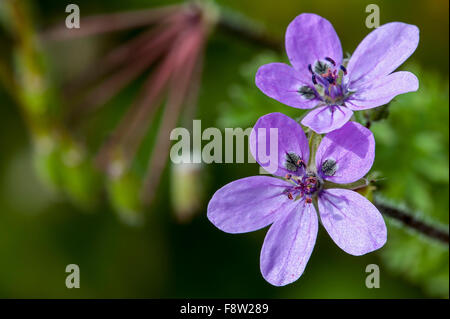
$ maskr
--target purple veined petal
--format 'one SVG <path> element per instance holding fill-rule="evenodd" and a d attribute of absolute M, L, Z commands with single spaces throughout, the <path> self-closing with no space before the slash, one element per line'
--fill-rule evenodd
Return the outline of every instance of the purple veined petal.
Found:
<path fill-rule="evenodd" d="M 269 230 L 265 238 L 260 257 L 260 266 L 263 277 L 271 284 L 277 286 L 284 286 L 297 280 L 303 273 L 314 247 L 318 230 L 318 220 L 315 208 L 312 204 L 306 204 L 301 200 L 296 207 L 279 219 L 276 220 Z"/>
<path fill-rule="evenodd" d="M 327 57 L 331 58 L 339 65 L 342 60 L 342 49 L 340 41 L 331 23 L 327 20 L 315 14 L 305 13 L 297 16 L 289 25 L 286 31 L 285 40 L 286 51 L 289 59 L 294 68 L 299 72 L 310 75 L 308 68 L 308 64 L 313 64 L 318 60 L 322 60 Z"/>
<path fill-rule="evenodd" d="M 320 219 L 323 225 L 332 239 L 341 249 L 350 254 L 357 256 L 366 254 L 382 247 L 385 243 L 387 239 L 387 231 L 385 223 L 382 216 L 375 206 L 368 200 L 357 192 L 345 189 L 327 189 L 320 194 L 318 202 Z"/>
<path fill-rule="evenodd" d="M 384 77 L 381 77 L 373 81 L 367 83 L 358 88 L 356 92 L 346 102 L 346 106 L 354 110 L 363 110 L 383 105 L 388 103 L 397 95 L 418 90 L 419 86 L 417 77 L 412 73 L 404 71 L 399 71 Z"/>
<path fill-rule="evenodd" d="M 287 174 L 300 174 L 304 168 L 300 166 L 295 170 L 290 170 L 291 166 L 286 165 L 286 162 L 288 154 L 293 154 L 307 164 L 309 159 L 309 147 L 307 138 L 302 128 L 296 121 L 281 113 L 270 113 L 259 118 L 250 135 L 250 149 L 253 156 L 258 163 L 267 171 L 272 174 L 283 177 Z"/>
<path fill-rule="evenodd" d="M 323 106 L 315 109 L 309 112 L 303 119 L 301 123 L 314 131 L 319 134 L 322 134 L 330 132 L 339 128 L 349 121 L 353 113 L 350 109 L 344 106 Z"/>
<path fill-rule="evenodd" d="M 218 228 L 223 231 L 229 233 L 242 233 L 254 231 L 267 226 L 275 220 L 279 214 L 287 210 L 292 209 L 293 201 L 289 200 L 283 192 L 290 184 L 283 180 L 268 176 L 253 176 L 234 181 L 224 186 L 215 193 L 208 204 L 207 215 L 208 219 Z"/>
<path fill-rule="evenodd" d="M 416 26 L 398 22 L 393 22 L 381 26 L 368 34 L 358 46 L 350 59 L 347 67 L 349 88 L 356 89 L 363 84 L 372 81 L 389 74 L 399 67 L 416 49 L 419 41 L 419 30 Z"/>
<path fill-rule="evenodd" d="M 315 159 L 318 172 L 324 179 L 332 182 L 341 184 L 354 182 L 363 177 L 372 167 L 375 155 L 375 140 L 371 131 L 357 122 L 349 122 L 341 128 L 327 134 L 322 140 L 317 150 Z"/>
<path fill-rule="evenodd" d="M 310 97 L 299 92 L 301 87 L 306 87 L 310 89 L 311 94 L 316 94 L 315 90 L 312 85 L 311 79 L 311 75 L 305 74 L 308 79 L 302 79 L 301 74 L 289 66 L 283 63 L 272 63 L 261 66 L 258 70 L 255 79 L 256 86 L 266 95 L 282 103 L 292 107 L 303 109 L 308 109 L 314 107 L 319 103 L 319 99 L 316 97 Z"/>

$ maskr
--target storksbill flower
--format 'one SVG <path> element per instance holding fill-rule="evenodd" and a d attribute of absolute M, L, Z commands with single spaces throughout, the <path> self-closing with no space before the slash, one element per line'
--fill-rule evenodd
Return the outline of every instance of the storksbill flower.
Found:
<path fill-rule="evenodd" d="M 343 126 L 351 117 L 354 111 L 369 109 L 386 104 L 397 95 L 418 90 L 418 80 L 412 73 L 402 71 L 391 73 L 398 67 L 415 51 L 419 40 L 419 30 L 416 26 L 398 22 L 388 23 L 379 27 L 366 36 L 349 59 L 348 64 L 344 63 L 340 41 L 331 23 L 318 15 L 306 13 L 298 16 L 289 24 L 285 37 L 286 51 L 292 67 L 283 63 L 272 63 L 262 66 L 257 72 L 255 81 L 259 89 L 268 96 L 284 104 L 301 109 L 314 109 L 302 119 L 302 124 L 320 134 L 330 132 Z"/>
<path fill-rule="evenodd" d="M 337 184 L 345 184 L 354 182 L 362 178 L 369 170 L 373 164 L 375 143 L 372 133 L 360 124 L 353 122 L 348 122 L 341 128 L 326 135 L 322 140 L 316 151 L 315 158 L 311 162 L 308 141 L 300 125 L 288 117 L 280 113 L 273 113 L 261 117 L 257 122 L 251 134 L 250 143 L 252 154 L 261 166 L 266 166 L 258 158 L 258 149 L 265 146 L 267 151 L 269 141 L 258 138 L 258 134 L 271 128 L 278 128 L 278 164 L 272 173 L 280 178 L 268 176 L 256 176 L 239 179 L 224 186 L 215 193 L 209 203 L 207 215 L 209 220 L 222 231 L 229 233 L 242 233 L 254 231 L 272 224 L 265 238 L 260 257 L 260 268 L 263 276 L 271 285 L 281 286 L 294 282 L 302 275 L 314 247 L 318 230 L 317 208 L 323 225 L 335 243 L 346 252 L 352 255 L 363 255 L 381 247 L 386 243 L 387 232 L 384 220 L 375 206 L 368 200 L 357 192 L 342 188 L 337 188 Z"/>

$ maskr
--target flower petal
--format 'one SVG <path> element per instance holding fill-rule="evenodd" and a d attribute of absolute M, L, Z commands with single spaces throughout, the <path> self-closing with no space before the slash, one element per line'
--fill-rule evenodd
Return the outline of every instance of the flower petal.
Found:
<path fill-rule="evenodd" d="M 380 248 L 384 245 L 387 239 L 387 232 L 385 223 L 382 216 L 375 206 L 368 200 L 358 193 L 350 190 L 342 189 L 328 189 L 320 194 L 318 203 L 321 220 L 323 225 L 335 243 L 343 250 L 349 254 L 359 256 L 371 252 Z"/>
<path fill-rule="evenodd" d="M 323 106 L 315 109 L 309 112 L 303 119 L 301 123 L 314 131 L 319 134 L 327 133 L 342 127 L 345 123 L 349 121 L 353 113 L 350 109 L 344 106 Z"/>
<path fill-rule="evenodd" d="M 313 204 L 306 204 L 303 200 L 293 209 L 281 218 L 276 220 L 269 230 L 265 238 L 260 257 L 260 266 L 263 277 L 271 284 L 277 286 L 282 286 L 294 282 L 302 275 L 314 247 L 318 230 L 318 218 Z"/>
<path fill-rule="evenodd" d="M 275 220 L 278 213 L 290 208 L 294 203 L 282 192 L 291 185 L 285 181 L 273 177 L 265 176 L 254 176 L 233 181 L 215 192 L 208 205 L 207 214 L 208 219 L 217 227 L 221 230 L 228 233 L 242 233 L 254 231 L 267 226 Z"/>
<path fill-rule="evenodd" d="M 289 25 L 286 31 L 285 40 L 286 51 L 289 59 L 294 68 L 300 73 L 310 75 L 308 68 L 308 64 L 313 64 L 318 60 L 322 60 L 326 57 L 332 58 L 336 63 L 340 64 L 342 60 L 342 49 L 339 38 L 331 23 L 327 20 L 315 14 L 305 13 L 297 16 Z"/>
<path fill-rule="evenodd" d="M 293 170 L 291 165 L 286 164 L 288 154 L 293 154 L 308 164 L 309 156 L 309 150 L 308 141 L 304 132 L 300 125 L 296 121 L 281 113 L 271 113 L 259 118 L 252 131 L 250 137 L 250 148 L 253 156 L 260 165 L 270 173 L 279 176 L 284 176 L 287 174 L 299 174 L 303 168 L 299 167 Z"/>
<path fill-rule="evenodd" d="M 378 78 L 378 79 L 367 83 L 358 88 L 356 92 L 346 102 L 346 106 L 354 110 L 363 110 L 383 105 L 388 103 L 397 95 L 418 90 L 419 86 L 417 77 L 412 73 L 404 71 L 398 71 L 387 76 Z"/>
<path fill-rule="evenodd" d="M 349 87 L 352 89 L 356 89 L 361 85 L 391 73 L 405 61 L 416 49 L 419 41 L 419 30 L 416 26 L 398 22 L 393 22 L 381 26 L 368 34 L 358 46 L 350 59 L 347 69 L 348 73 Z"/>
<path fill-rule="evenodd" d="M 255 79 L 255 82 L 258 88 L 266 95 L 282 103 L 295 108 L 308 109 L 313 107 L 319 103 L 319 99 L 316 97 L 308 97 L 300 93 L 300 89 L 303 87 L 309 88 L 312 94 L 316 94 L 313 88 L 310 75 L 308 81 L 301 78 L 300 73 L 295 70 L 291 67 L 283 63 L 272 63 L 264 65 L 258 69 Z"/>
<path fill-rule="evenodd" d="M 360 124 L 355 122 L 347 122 L 343 127 L 328 134 L 323 138 L 316 152 L 316 166 L 319 173 L 326 180 L 341 184 L 354 182 L 363 177 L 371 169 L 375 155 L 375 140 L 371 131 Z M 327 169 L 323 168 L 326 162 L 334 165 L 334 168 L 327 175 Z"/>

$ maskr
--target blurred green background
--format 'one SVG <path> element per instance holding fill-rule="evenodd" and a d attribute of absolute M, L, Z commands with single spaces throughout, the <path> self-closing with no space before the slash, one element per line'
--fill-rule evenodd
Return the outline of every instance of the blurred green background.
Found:
<path fill-rule="evenodd" d="M 276 288 L 265 282 L 259 271 L 259 253 L 266 230 L 240 235 L 226 234 L 216 229 L 206 218 L 207 201 L 217 189 L 233 180 L 258 173 L 257 164 L 205 164 L 192 170 L 181 170 L 167 165 L 153 203 L 149 208 L 141 208 L 132 197 L 139 191 L 134 179 L 144 174 L 157 125 L 152 126 L 133 167 L 134 175 L 121 184 L 94 175 L 85 176 L 85 166 L 60 169 L 63 182 L 54 184 L 51 173 L 55 158 L 40 158 L 36 153 L 36 143 L 45 148 L 47 140 L 36 139 L 30 132 L 30 123 L 17 101 L 0 85 L 0 297 L 7 298 L 155 298 L 236 297 L 259 298 L 404 298 L 449 297 L 449 262 L 448 247 L 419 235 L 388 219 L 388 242 L 381 250 L 362 257 L 351 256 L 338 249 L 322 227 L 306 271 L 298 281 L 286 287 Z M 388 118 L 371 125 L 378 145 L 374 167 L 384 178 L 376 192 L 392 202 L 407 208 L 430 223 L 449 226 L 449 183 L 448 1 L 366 1 L 222 0 L 216 2 L 220 10 L 233 11 L 238 22 L 240 15 L 250 18 L 265 28 L 273 37 L 282 39 L 287 24 L 301 12 L 313 12 L 327 18 L 335 27 L 345 51 L 352 52 L 370 30 L 365 27 L 366 6 L 371 3 L 379 5 L 381 24 L 399 20 L 420 27 L 421 37 L 418 49 L 401 68 L 415 73 L 421 82 L 419 91 L 397 97 L 390 105 Z M 277 111 L 296 117 L 298 111 L 267 98 L 253 85 L 254 73 L 260 64 L 286 60 L 285 53 L 273 52 L 217 29 L 210 36 L 207 45 L 196 118 L 202 120 L 202 127 L 250 127 L 264 114 Z M 34 43 L 45 53 L 45 62 L 38 62 L 50 75 L 58 93 L 63 82 L 136 33 L 136 29 L 111 34 L 50 43 Z M 88 153 L 95 152 L 131 103 L 142 82 L 140 78 L 114 98 L 99 112 L 83 120 L 83 129 L 72 133 L 84 143 Z M 77 0 L 82 18 L 86 15 L 140 9 L 169 4 L 178 1 L 120 0 L 99 1 Z M 31 27 L 38 32 L 65 20 L 66 1 L 30 1 L 30 12 L 36 22 Z M 10 66 L 16 75 L 29 65 L 14 54 L 11 25 L 24 25 L 25 21 L 10 22 L 1 5 L 0 49 L 2 65 Z M 81 289 L 65 288 L 65 266 L 72 263 L 79 264 L 81 272 Z M 379 264 L 381 273 L 381 288 L 367 290 L 365 266 L 372 263 Z M 134 227 L 123 222 L 124 214 L 135 209 L 145 211 L 145 221 Z M 54 101 L 46 96 L 28 96 L 30 104 L 51 103 L 57 114 L 67 101 Z M 73 148 L 63 143 L 62 154 Z"/>

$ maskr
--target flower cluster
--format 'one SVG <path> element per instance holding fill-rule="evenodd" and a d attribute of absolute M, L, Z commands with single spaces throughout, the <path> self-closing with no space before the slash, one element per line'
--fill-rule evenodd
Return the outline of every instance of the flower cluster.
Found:
<path fill-rule="evenodd" d="M 248 177 L 229 183 L 217 191 L 209 202 L 207 216 L 212 223 L 224 232 L 233 233 L 250 232 L 271 225 L 263 244 L 260 259 L 261 274 L 271 284 L 281 286 L 291 283 L 302 275 L 314 247 L 318 230 L 319 219 L 336 245 L 349 254 L 362 255 L 383 247 L 387 239 L 386 225 L 379 211 L 368 199 L 351 189 L 351 184 L 364 178 L 372 166 L 375 155 L 375 140 L 370 130 L 358 123 L 350 120 L 354 111 L 363 110 L 386 104 L 397 95 L 418 90 L 418 80 L 412 73 L 402 71 L 394 72 L 417 48 L 419 37 L 418 27 L 396 22 L 386 24 L 376 29 L 365 38 L 347 61 L 343 59 L 341 44 L 337 35 L 329 21 L 314 14 L 301 14 L 292 21 L 286 32 L 286 50 L 292 67 L 282 63 L 272 63 L 261 67 L 256 74 L 256 84 L 263 93 L 289 106 L 304 109 L 313 109 L 302 119 L 301 124 L 309 128 L 310 141 L 298 122 L 280 113 L 271 113 L 260 118 L 255 125 L 250 136 L 250 148 L 253 156 L 261 166 L 267 168 L 261 149 L 267 150 L 270 141 L 264 139 L 272 128 L 278 131 L 276 142 L 278 159 L 276 168 L 268 171 L 275 176 L 258 176 Z"/>

